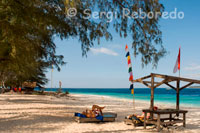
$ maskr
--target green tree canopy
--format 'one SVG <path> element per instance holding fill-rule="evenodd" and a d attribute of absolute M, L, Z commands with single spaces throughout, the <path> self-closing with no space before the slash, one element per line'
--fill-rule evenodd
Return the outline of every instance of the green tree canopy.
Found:
<path fill-rule="evenodd" d="M 1 80 L 7 81 L 9 80 L 19 83 L 28 80 L 32 81 L 37 80 L 40 84 L 44 84 L 48 81 L 45 77 L 45 72 L 47 68 L 51 68 L 52 64 L 60 71 L 60 65 L 66 64 L 63 61 L 63 55 L 56 55 L 56 45 L 54 41 L 55 36 L 61 39 L 76 38 L 80 41 L 83 55 L 86 55 L 88 50 L 93 47 L 96 41 L 100 44 L 101 37 L 107 40 L 112 40 L 112 35 L 109 31 L 109 27 L 114 27 L 121 37 L 125 37 L 128 35 L 132 36 L 133 40 L 132 46 L 134 50 L 134 55 L 141 55 L 141 59 L 144 64 L 152 63 L 153 65 L 157 64 L 160 58 L 164 56 L 166 52 L 162 45 L 162 33 L 159 28 L 159 23 L 160 16 L 157 18 L 147 19 L 130 19 L 122 17 L 123 8 L 127 8 L 132 12 L 137 11 L 141 8 L 145 12 L 162 12 L 164 9 L 163 5 L 157 0 L 135 0 L 131 1 L 121 0 L 89 0 L 85 1 L 77 0 L 1 0 L 0 4 L 0 76 Z M 84 12 L 85 9 L 95 10 L 107 12 L 110 11 L 114 11 L 118 14 L 116 19 L 114 19 L 112 23 L 108 22 L 108 18 L 104 16 L 98 20 L 90 19 L 85 19 L 86 15 Z M 77 9 L 77 15 L 73 17 L 67 16 L 67 10 L 73 7 Z"/>
<path fill-rule="evenodd" d="M 162 33 L 160 29 L 159 23 L 159 19 L 161 18 L 162 13 L 164 10 L 164 6 L 157 0 L 130 0 L 132 1 L 124 0 L 89 0 L 85 1 L 75 0 L 65 0 L 66 10 L 68 11 L 71 7 L 77 9 L 77 15 L 71 18 L 75 25 L 80 25 L 80 21 L 75 20 L 84 20 L 83 18 L 86 16 L 85 9 L 90 9 L 91 11 L 106 12 L 112 12 L 117 14 L 117 15 L 110 24 L 109 17 L 103 16 L 97 21 L 91 18 L 85 22 L 89 21 L 88 24 L 92 24 L 91 23 L 103 28 L 105 32 L 100 31 L 102 35 L 106 37 L 106 39 L 112 39 L 112 34 L 107 31 L 109 27 L 113 27 L 118 34 L 122 37 L 127 37 L 127 35 L 132 36 L 132 46 L 134 50 L 134 56 L 141 55 L 141 60 L 143 65 L 146 65 L 150 63 L 155 67 L 160 59 L 166 54 L 166 50 L 164 48 L 162 44 Z M 89 32 L 84 32 L 84 36 L 88 36 L 86 42 L 82 43 L 83 47 L 83 52 L 87 51 L 87 49 L 93 46 L 93 38 L 91 38 L 94 31 L 92 33 L 88 28 L 87 22 L 85 30 Z M 131 14 L 135 13 L 139 13 L 141 11 L 147 14 L 151 11 L 155 17 L 151 18 L 145 17 L 147 18 L 131 18 Z M 124 16 L 124 11 L 130 11 L 130 18 Z M 98 35 L 98 40 L 100 39 Z"/>

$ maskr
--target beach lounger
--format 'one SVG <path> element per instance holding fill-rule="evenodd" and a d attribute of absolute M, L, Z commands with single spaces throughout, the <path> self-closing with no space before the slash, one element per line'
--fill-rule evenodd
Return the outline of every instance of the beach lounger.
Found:
<path fill-rule="evenodd" d="M 125 117 L 124 123 L 128 125 L 134 125 L 135 127 L 138 126 L 144 126 L 144 120 L 143 119 L 138 117 L 135 115 L 131 115 L 131 117 L 127 118 L 129 117 Z M 146 124 L 150 126 L 150 125 L 154 125 L 152 124 Z"/>
<path fill-rule="evenodd" d="M 128 125 L 141 126 L 145 125 L 144 124 L 144 121 L 136 116 L 134 115 L 133 114 L 130 118 L 126 117 L 125 118 L 124 123 Z"/>
<path fill-rule="evenodd" d="M 98 122 L 114 122 L 116 117 L 117 117 L 117 114 L 115 113 L 106 112 L 102 114 L 104 115 L 102 116 L 98 116 L 95 118 L 89 118 L 84 115 L 83 115 L 79 113 L 75 113 L 75 117 L 74 115 L 75 118 L 75 122 L 76 121 L 79 123 L 83 123 Z"/>
<path fill-rule="evenodd" d="M 140 116 L 135 114 L 131 115 L 125 117 L 124 123 L 128 125 L 141 126 L 145 125 L 144 124 L 144 111 L 142 115 L 140 115 Z M 150 117 L 150 113 L 147 113 L 147 115 L 146 119 L 149 119 Z M 154 110 L 158 110 L 158 107 L 154 106 L 153 110 L 154 108 Z M 151 125 L 153 124 L 148 124 Z"/>

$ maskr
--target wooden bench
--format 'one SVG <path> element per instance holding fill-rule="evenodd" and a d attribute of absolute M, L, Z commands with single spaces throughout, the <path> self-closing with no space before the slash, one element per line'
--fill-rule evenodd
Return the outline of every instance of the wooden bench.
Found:
<path fill-rule="evenodd" d="M 155 110 L 145 109 L 143 110 L 144 114 L 144 129 L 146 129 L 146 124 L 153 124 L 157 125 L 157 131 L 160 131 L 160 126 L 163 125 L 172 125 L 176 123 L 183 123 L 183 127 L 187 126 L 186 125 L 186 113 L 189 111 L 184 110 L 168 109 L 161 109 Z M 150 119 L 148 120 L 146 119 L 147 113 L 152 113 L 153 115 L 155 114 L 157 115 L 157 119 Z M 172 118 L 172 114 L 183 114 L 183 118 L 182 119 L 178 118 Z M 161 115 L 169 115 L 169 117 L 167 118 L 161 118 Z"/>

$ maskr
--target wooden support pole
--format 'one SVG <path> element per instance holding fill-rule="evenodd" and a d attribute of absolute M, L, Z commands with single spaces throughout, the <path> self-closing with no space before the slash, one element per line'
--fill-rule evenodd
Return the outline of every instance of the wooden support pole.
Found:
<path fill-rule="evenodd" d="M 158 114 L 157 119 L 157 131 L 160 132 L 160 127 L 161 123 L 160 118 L 160 114 Z"/>
<path fill-rule="evenodd" d="M 138 80 L 138 82 L 139 82 L 150 88 L 151 86 L 148 85 L 148 84 L 141 80 Z"/>
<path fill-rule="evenodd" d="M 152 74 L 151 83 L 151 97 L 150 110 L 153 110 L 154 104 L 154 76 Z M 153 113 L 151 113 L 150 116 L 153 120 Z"/>
<path fill-rule="evenodd" d="M 156 84 L 154 88 L 156 88 L 165 83 L 172 82 L 174 80 L 165 79 L 164 80 Z M 154 83 L 155 83 L 155 82 L 154 81 Z"/>
<path fill-rule="evenodd" d="M 154 77 L 166 79 L 178 80 L 176 79 L 187 82 L 191 82 L 195 83 L 200 84 L 200 80 L 191 79 L 178 77 L 166 75 L 157 74 L 153 73 L 150 74 L 153 75 Z"/>
<path fill-rule="evenodd" d="M 171 122 L 172 120 L 172 114 L 171 113 L 169 114 L 170 120 Z"/>
<path fill-rule="evenodd" d="M 135 80 L 133 80 L 133 82 L 137 82 L 151 77 L 151 75 L 149 75 Z"/>
<path fill-rule="evenodd" d="M 166 85 L 175 90 L 177 89 L 168 83 L 165 83 Z"/>
<path fill-rule="evenodd" d="M 151 81 L 144 81 L 142 82 L 149 83 L 151 84 Z M 157 84 L 161 82 L 159 82 L 154 82 L 154 84 Z"/>
<path fill-rule="evenodd" d="M 191 85 L 195 83 L 192 82 L 180 88 L 180 91 L 185 88 L 189 87 Z"/>
<path fill-rule="evenodd" d="M 133 94 L 133 112 L 135 112 L 135 99 L 134 94 L 134 90 L 132 90 L 133 92 L 132 96 Z"/>
<path fill-rule="evenodd" d="M 144 129 L 146 129 L 146 122 L 147 112 L 144 112 Z"/>
<path fill-rule="evenodd" d="M 177 80 L 177 84 L 176 93 L 176 109 L 179 110 L 179 94 L 180 84 L 180 80 Z M 179 114 L 176 115 L 179 116 Z"/>

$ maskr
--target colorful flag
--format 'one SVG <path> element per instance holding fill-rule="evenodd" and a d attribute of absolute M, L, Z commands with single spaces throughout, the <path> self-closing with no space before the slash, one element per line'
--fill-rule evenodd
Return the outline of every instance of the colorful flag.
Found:
<path fill-rule="evenodd" d="M 133 81 L 133 77 L 132 68 L 130 55 L 127 44 L 125 48 L 125 49 L 127 53 L 126 55 L 128 63 L 128 73 L 130 74 L 129 81 L 131 82 L 130 89 L 132 94 L 134 94 L 134 90 Z"/>
<path fill-rule="evenodd" d="M 175 73 L 179 70 L 180 72 L 180 53 L 181 51 L 179 47 L 179 53 L 177 58 L 176 63 L 173 70 L 173 73 Z"/>

